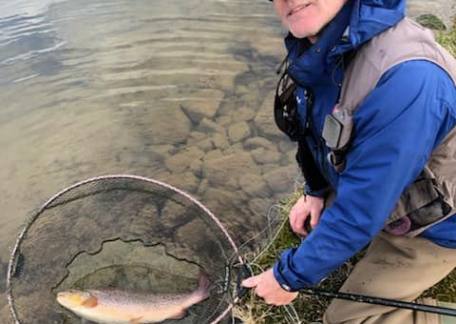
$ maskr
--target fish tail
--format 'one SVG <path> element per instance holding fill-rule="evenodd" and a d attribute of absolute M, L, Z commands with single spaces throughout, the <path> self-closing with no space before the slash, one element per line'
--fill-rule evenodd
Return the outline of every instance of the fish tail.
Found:
<path fill-rule="evenodd" d="M 202 271 L 200 271 L 198 279 L 198 287 L 192 294 L 197 303 L 209 297 L 209 290 L 211 283 L 206 273 Z"/>
<path fill-rule="evenodd" d="M 205 272 L 201 271 L 199 275 L 198 288 L 199 291 L 204 291 L 207 295 L 206 299 L 209 295 L 209 290 L 211 283 L 209 279 L 207 274 Z"/>

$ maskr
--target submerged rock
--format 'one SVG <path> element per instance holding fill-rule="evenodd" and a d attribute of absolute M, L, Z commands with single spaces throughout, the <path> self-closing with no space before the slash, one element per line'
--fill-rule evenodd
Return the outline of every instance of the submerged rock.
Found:
<path fill-rule="evenodd" d="M 261 134 L 267 137 L 280 137 L 285 136 L 278 128 L 275 123 L 274 118 L 272 112 L 272 107 L 275 93 L 271 92 L 265 99 L 262 105 L 256 115 L 254 119 L 254 124 Z"/>
<path fill-rule="evenodd" d="M 151 126 L 147 130 L 148 134 L 153 144 L 169 144 L 173 145 L 184 142 L 187 138 L 191 131 L 191 122 L 182 110 L 178 107 L 166 106 L 168 107 L 158 107 L 151 110 L 150 122 Z M 170 127 L 170 122 L 171 120 L 173 125 L 179 125 L 179 127 Z"/>
<path fill-rule="evenodd" d="M 204 155 L 204 151 L 196 147 L 189 147 L 166 159 L 165 160 L 165 164 L 168 170 L 175 173 L 179 173 L 184 171 L 190 167 L 191 163 L 195 160 L 200 160 Z"/>
<path fill-rule="evenodd" d="M 224 91 L 216 89 L 205 88 L 197 90 L 193 93 L 193 99 L 183 102 L 181 107 L 184 111 L 194 123 L 198 123 L 203 118 L 207 118 L 212 119 L 216 114 L 223 99 L 225 95 Z"/>
<path fill-rule="evenodd" d="M 277 193 L 288 192 L 292 192 L 294 187 L 294 179 L 296 175 L 296 171 L 294 167 L 281 167 L 264 174 L 264 177 L 269 186 L 272 191 Z"/>
<path fill-rule="evenodd" d="M 223 186 L 231 180 L 236 179 L 247 173 L 259 173 L 258 169 L 250 154 L 248 152 L 238 151 L 228 155 L 218 158 L 207 160 L 203 163 L 203 176 L 211 183 L 216 185 Z"/>
<path fill-rule="evenodd" d="M 270 194 L 269 188 L 265 180 L 260 176 L 253 174 L 245 174 L 244 176 L 240 177 L 239 184 L 242 190 L 247 194 L 253 197 L 268 197 Z"/>
<path fill-rule="evenodd" d="M 236 143 L 242 141 L 250 136 L 251 132 L 249 127 L 247 123 L 245 122 L 239 122 L 229 127 L 228 131 L 228 135 L 231 142 L 232 143 Z"/>

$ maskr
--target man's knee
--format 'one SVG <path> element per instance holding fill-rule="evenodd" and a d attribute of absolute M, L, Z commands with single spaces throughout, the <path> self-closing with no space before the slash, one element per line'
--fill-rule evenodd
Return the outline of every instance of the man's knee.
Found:
<path fill-rule="evenodd" d="M 323 319 L 323 324 L 359 324 L 364 323 L 368 320 L 372 320 L 372 323 L 378 323 L 375 321 L 378 316 L 379 310 L 373 305 L 362 303 L 353 302 L 335 299 L 329 306 L 324 314 Z M 387 311 L 385 306 L 385 312 Z"/>
<path fill-rule="evenodd" d="M 337 310 L 338 309 L 340 309 L 337 300 L 334 300 L 329 306 L 325 312 L 323 318 L 323 324 L 344 324 L 348 323 L 345 318 L 341 318 L 340 313 L 338 317 Z"/>

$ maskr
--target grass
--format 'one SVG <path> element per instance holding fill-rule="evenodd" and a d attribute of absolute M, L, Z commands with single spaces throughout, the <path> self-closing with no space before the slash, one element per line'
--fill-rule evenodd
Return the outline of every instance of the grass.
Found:
<path fill-rule="evenodd" d="M 322 315 L 329 304 L 330 300 L 326 298 L 319 298 L 306 296 L 301 294 L 293 303 L 291 307 L 273 307 L 266 305 L 263 301 L 252 294 L 244 298 L 242 305 L 237 306 L 234 310 L 234 315 L 247 324 L 310 323 L 321 320 Z M 255 261 L 255 273 L 259 273 L 272 266 L 277 256 L 285 249 L 299 244 L 299 240 L 292 232 L 288 224 L 288 215 L 289 211 L 302 193 L 297 192 L 281 204 L 282 209 L 283 225 L 275 238 L 267 250 L 258 259 L 253 254 L 250 259 Z M 435 298 L 441 301 L 452 302 L 456 303 L 456 270 L 438 284 L 425 292 L 422 296 Z M 362 252 L 347 262 L 339 269 L 321 283 L 319 287 L 333 291 L 337 291 L 347 277 L 351 270 L 362 255 Z M 449 31 L 436 31 L 436 37 L 437 41 L 450 51 L 456 57 L 456 25 Z"/>
<path fill-rule="evenodd" d="M 448 32 L 438 31 L 436 37 L 437 41 L 443 46 L 450 51 L 451 54 L 456 57 L 456 20 L 453 28 Z"/>

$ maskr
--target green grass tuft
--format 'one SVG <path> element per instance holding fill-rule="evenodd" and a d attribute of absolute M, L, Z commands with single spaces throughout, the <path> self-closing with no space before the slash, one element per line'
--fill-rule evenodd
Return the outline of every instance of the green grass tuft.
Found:
<path fill-rule="evenodd" d="M 454 26 L 451 31 L 447 32 L 438 32 L 436 38 L 439 43 L 448 50 L 452 55 L 456 57 L 456 21 Z"/>

